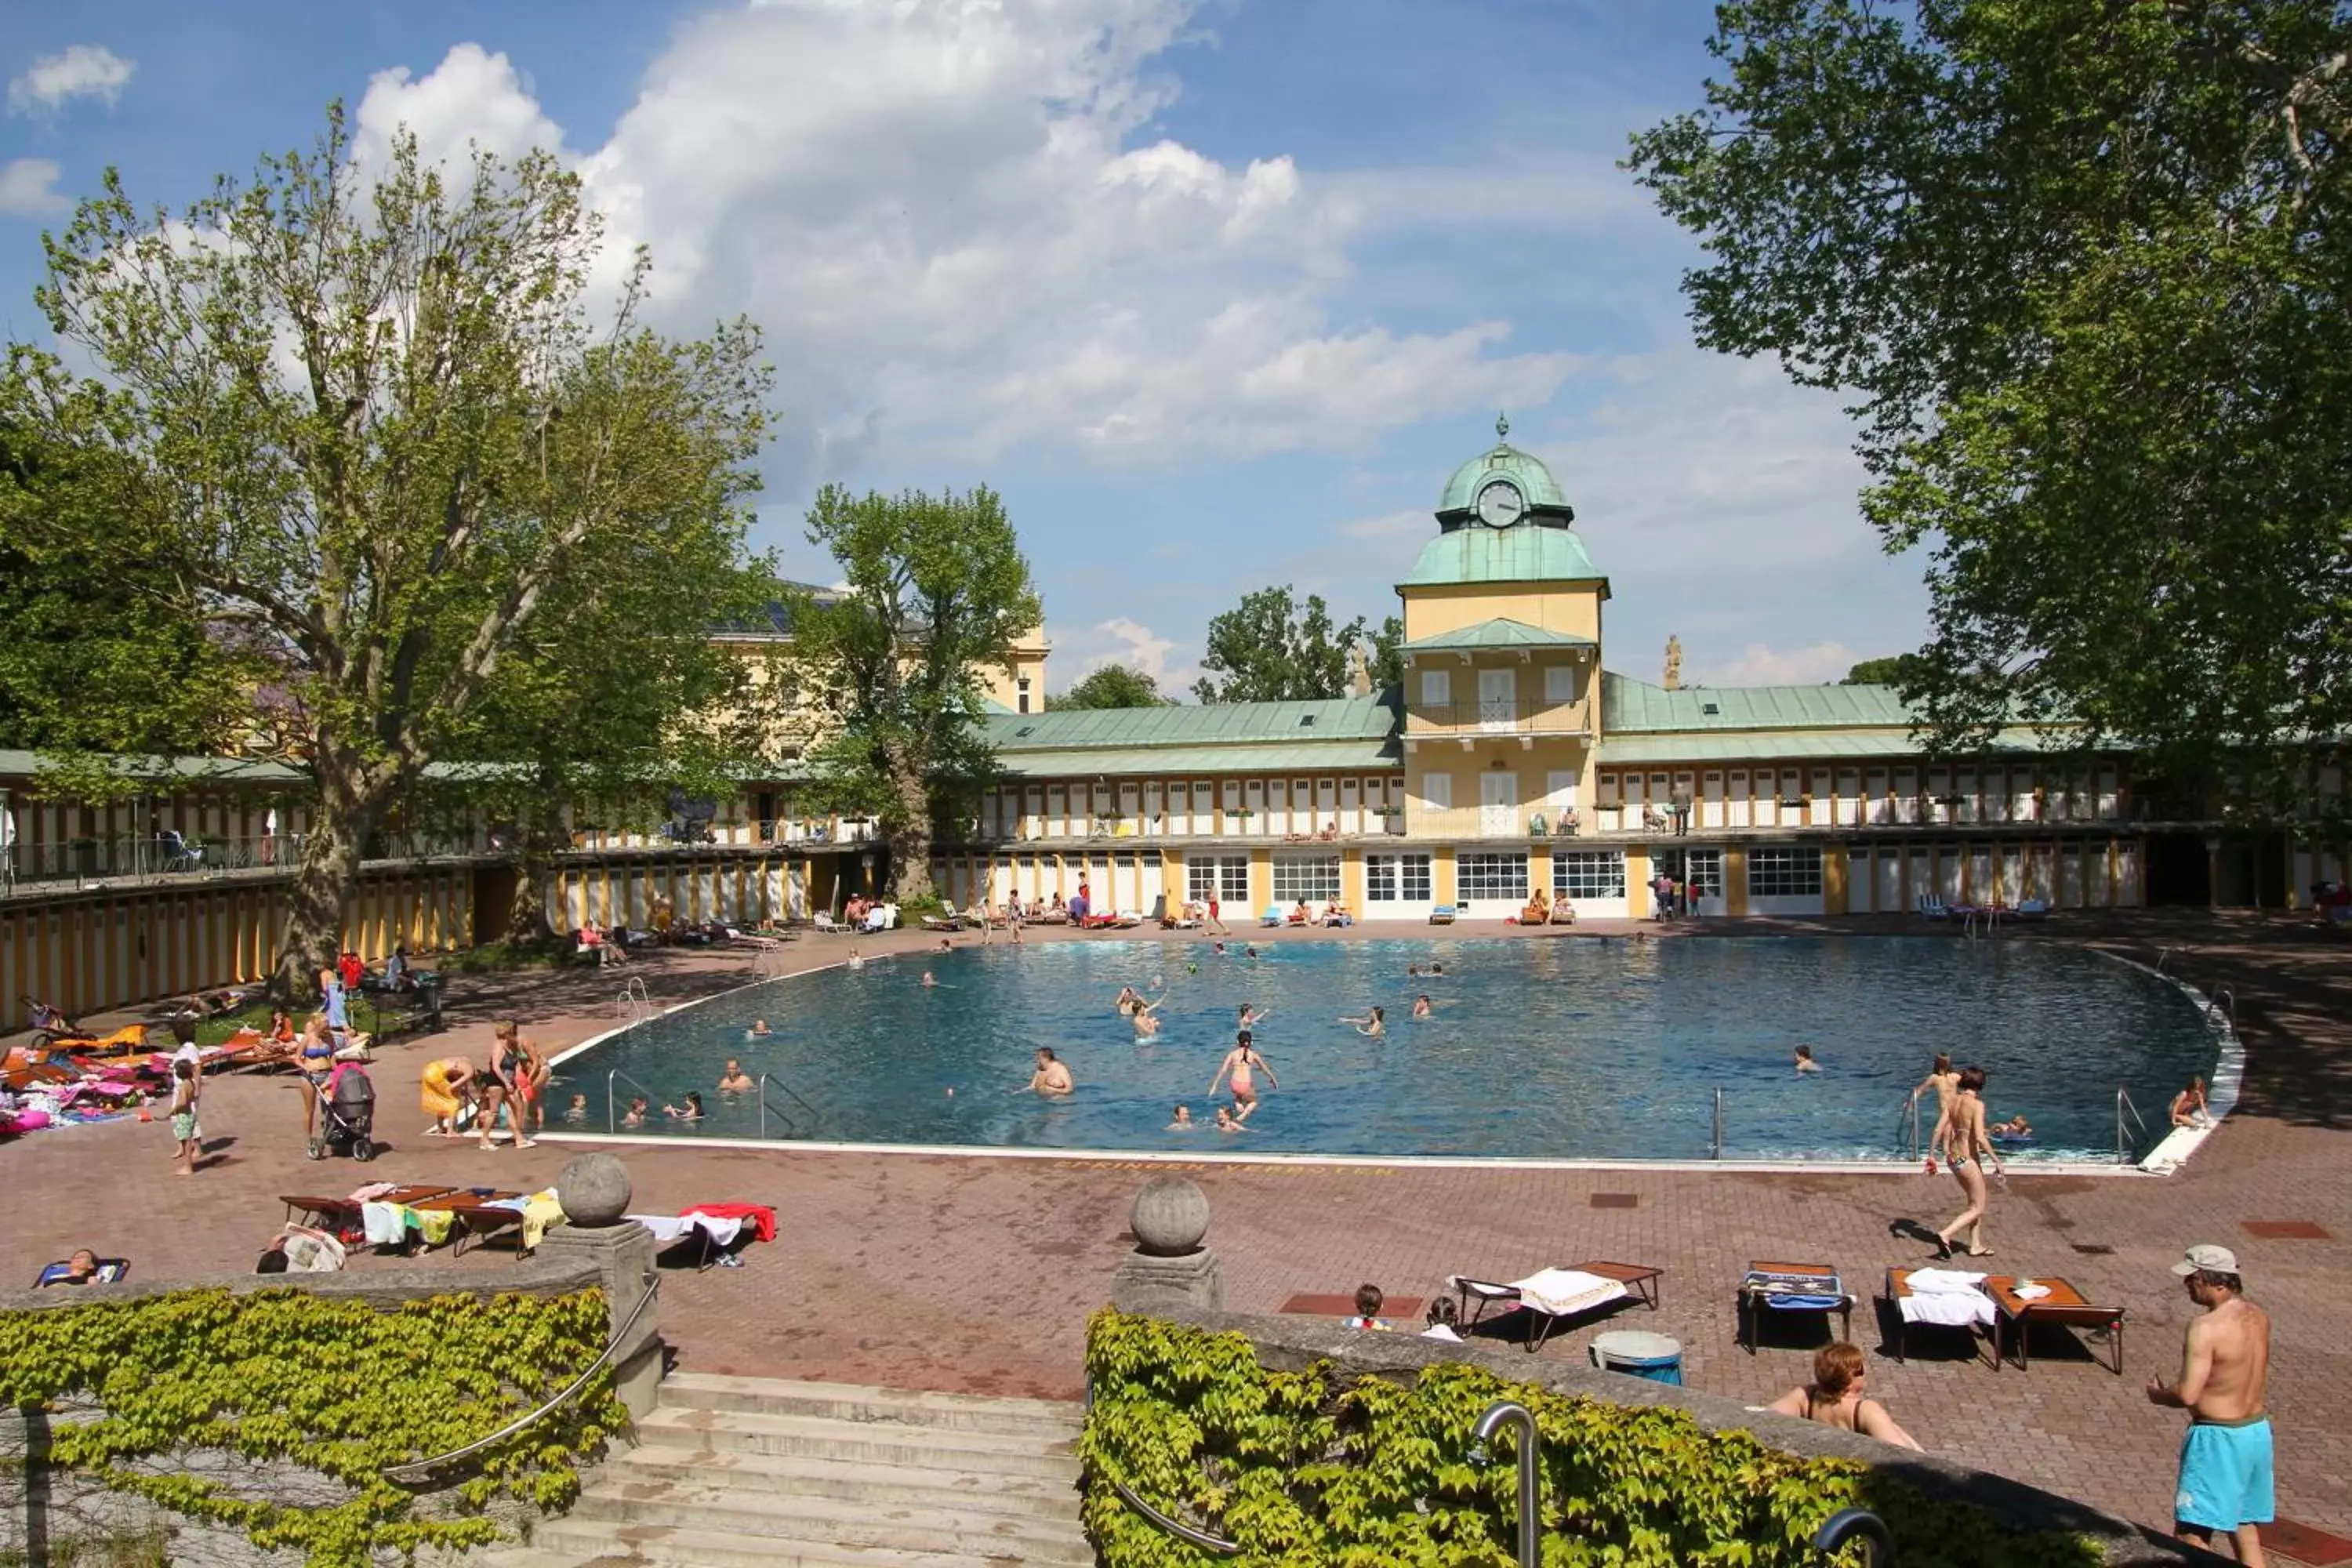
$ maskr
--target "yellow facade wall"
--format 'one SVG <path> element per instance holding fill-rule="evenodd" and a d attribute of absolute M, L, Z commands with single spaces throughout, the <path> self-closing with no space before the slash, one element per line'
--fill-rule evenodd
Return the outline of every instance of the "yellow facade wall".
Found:
<path fill-rule="evenodd" d="M 1453 631 L 1490 619 L 1508 618 L 1545 629 L 1601 640 L 1601 586 L 1598 582 L 1583 584 L 1465 584 L 1416 585 L 1401 588 L 1407 641 Z"/>
<path fill-rule="evenodd" d="M 1723 857 L 1724 892 L 1727 916 L 1733 918 L 1746 917 L 1748 911 L 1748 873 L 1745 847 L 1738 845 L 1725 847 Z"/>
<path fill-rule="evenodd" d="M 1823 847 L 1822 858 L 1824 914 L 1843 915 L 1848 912 L 1850 906 L 1848 850 L 1842 843 Z"/>

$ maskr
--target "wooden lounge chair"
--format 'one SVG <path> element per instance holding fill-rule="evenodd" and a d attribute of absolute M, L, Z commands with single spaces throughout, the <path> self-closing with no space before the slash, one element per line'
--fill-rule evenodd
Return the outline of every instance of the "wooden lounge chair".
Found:
<path fill-rule="evenodd" d="M 1429 923 L 1435 925 L 1454 923 L 1456 918 L 1456 906 L 1450 904 L 1434 904 L 1432 909 L 1429 918 Z"/>
<path fill-rule="evenodd" d="M 524 1217 L 520 1209 L 489 1206 L 526 1197 L 522 1192 L 499 1190 L 450 1193 L 409 1205 L 418 1209 L 449 1212 L 455 1222 L 452 1256 L 462 1254 L 469 1238 L 478 1244 L 503 1229 L 520 1227 Z"/>
<path fill-rule="evenodd" d="M 363 1205 L 346 1197 L 280 1194 L 279 1201 L 286 1205 L 288 1223 L 305 1216 L 320 1229 L 332 1230 L 358 1226 Z M 395 1186 L 373 1200 L 418 1207 L 424 1200 L 439 1198 L 457 1191 L 445 1184 L 421 1184 Z"/>
<path fill-rule="evenodd" d="M 1820 1315 L 1824 1321 L 1832 1311 L 1842 1317 L 1840 1338 L 1851 1340 L 1851 1315 L 1856 1298 L 1845 1290 L 1837 1269 L 1826 1263 L 1752 1259 L 1738 1290 L 1737 1304 L 1739 1340 L 1751 1355 L 1755 1354 L 1762 1314 L 1767 1310 Z"/>

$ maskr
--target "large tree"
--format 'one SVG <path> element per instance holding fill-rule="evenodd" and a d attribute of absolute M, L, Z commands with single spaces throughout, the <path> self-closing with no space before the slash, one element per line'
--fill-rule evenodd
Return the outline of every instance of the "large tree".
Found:
<path fill-rule="evenodd" d="M 98 369 L 80 376 L 55 356 L 18 344 L 0 389 L 0 419 L 29 428 L 105 483 L 104 505 L 57 515 L 47 548 L 70 549 L 101 531 L 137 539 L 183 587 L 159 628 L 197 622 L 241 638 L 275 667 L 315 798 L 278 954 L 278 988 L 291 993 L 335 943 L 366 839 L 511 674 L 561 587 L 699 556 L 714 532 L 733 539 L 768 382 L 748 325 L 681 343 L 638 321 L 646 265 L 641 255 L 600 315 L 588 301 L 601 230 L 572 176 L 542 152 L 507 163 L 483 152 L 454 172 L 426 165 L 404 133 L 376 161 L 355 163 L 340 109 L 313 149 L 263 160 L 250 184 L 226 181 L 180 213 L 139 213 L 113 173 L 63 234 L 47 240 L 48 279 L 37 296 L 58 338 Z"/>
<path fill-rule="evenodd" d="M 2069 0 L 1747 0 L 1719 6 L 1705 106 L 1635 138 L 1631 167 L 1708 253 L 1684 282 L 1702 343 L 1743 354 L 1775 353 L 1795 381 L 1845 392 L 1860 419 L 1867 512 L 1891 551 L 1927 546 L 1934 637 L 1904 679 L 1940 746 L 1965 750 L 2015 716 L 2147 747 L 2149 763 L 2202 796 L 2265 816 L 2294 801 L 2308 740 L 2352 731 L 2352 241 L 2345 153 L 2352 130 L 2352 14 L 2337 0 L 2123 3 Z"/>
<path fill-rule="evenodd" d="M 1346 694 L 1352 676 L 1350 654 L 1366 637 L 1367 618 L 1359 615 L 1344 625 L 1336 625 L 1325 599 L 1310 593 L 1302 604 L 1289 584 L 1246 592 L 1237 607 L 1212 618 L 1201 663 L 1205 674 L 1194 686 L 1195 696 L 1202 704 L 1328 699 Z M 1370 639 L 1372 647 L 1368 658 L 1375 688 L 1399 680 L 1402 622 L 1391 616 Z"/>
<path fill-rule="evenodd" d="M 888 853 L 894 896 L 903 902 L 932 897 L 929 852 L 937 825 L 962 819 L 995 765 L 982 723 L 985 700 L 981 677 L 988 668 L 1006 668 L 1014 642 L 1039 624 L 1041 605 L 1000 497 L 982 486 L 964 494 L 855 495 L 828 485 L 807 515 L 808 538 L 832 553 L 845 578 L 840 591 L 794 601 L 790 676 L 778 693 L 789 706 L 812 715 L 817 726 L 807 752 L 811 800 L 877 820 Z"/>
<path fill-rule="evenodd" d="M 1112 663 L 1093 670 L 1051 701 L 1055 708 L 1087 710 L 1145 708 L 1171 705 L 1171 700 L 1160 694 L 1153 676 L 1131 667 Z"/>

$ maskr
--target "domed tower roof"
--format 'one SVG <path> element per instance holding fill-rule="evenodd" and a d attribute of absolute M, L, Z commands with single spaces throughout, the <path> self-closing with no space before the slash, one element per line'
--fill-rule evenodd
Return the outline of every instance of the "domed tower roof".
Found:
<path fill-rule="evenodd" d="M 1453 514 L 1467 514 L 1475 506 L 1479 492 L 1494 479 L 1507 479 L 1517 487 L 1529 511 L 1553 511 L 1572 519 L 1572 512 L 1557 480 L 1543 461 L 1509 445 L 1506 439 L 1509 426 L 1507 417 L 1497 417 L 1496 426 L 1497 442 L 1493 447 L 1462 464 L 1452 475 L 1443 492 L 1437 514 L 1442 521 Z"/>

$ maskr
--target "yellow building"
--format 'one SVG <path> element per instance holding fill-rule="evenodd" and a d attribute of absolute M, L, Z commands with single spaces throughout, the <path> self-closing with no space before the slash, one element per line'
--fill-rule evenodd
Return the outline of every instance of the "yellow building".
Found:
<path fill-rule="evenodd" d="M 1215 895 L 1234 912 L 1339 900 L 1365 919 L 1425 921 L 1441 907 L 1470 919 L 1517 915 L 1538 889 L 1585 917 L 1651 913 L 1650 881 L 1664 873 L 1693 888 L 1702 914 L 1898 912 L 1958 903 L 2091 907 L 2166 901 L 2284 901 L 2270 883 L 2339 863 L 2279 845 L 2210 846 L 2201 826 L 2149 824 L 2130 799 L 2121 755 L 2063 766 L 2030 731 L 2005 732 L 1991 751 L 1968 759 L 1929 759 L 1912 738 L 1912 717 L 1890 688 L 1855 686 L 1681 689 L 1604 669 L 1609 580 L 1594 563 L 1563 491 L 1542 461 L 1500 439 L 1452 474 L 1433 518 L 1436 529 L 1397 585 L 1405 631 L 1403 689 L 1323 701 L 997 715 L 990 723 L 1005 777 L 984 799 L 972 843 L 944 847 L 934 874 L 956 902 L 1070 895 L 1083 878 L 1099 903 L 1138 912 Z"/>

